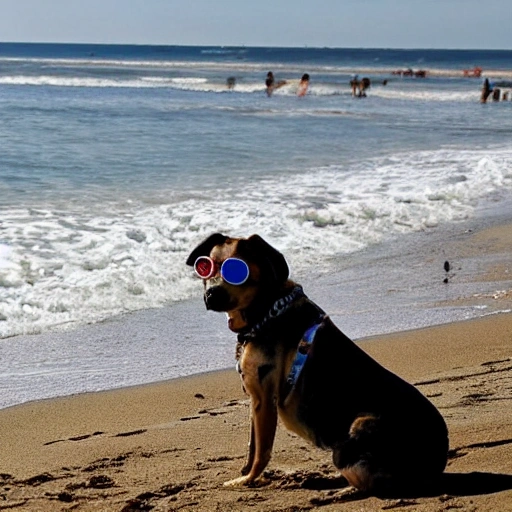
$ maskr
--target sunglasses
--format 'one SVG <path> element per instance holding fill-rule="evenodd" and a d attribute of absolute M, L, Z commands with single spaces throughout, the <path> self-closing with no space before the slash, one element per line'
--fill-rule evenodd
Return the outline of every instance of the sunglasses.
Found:
<path fill-rule="evenodd" d="M 220 275 L 225 282 L 232 285 L 241 285 L 247 281 L 250 271 L 246 262 L 237 258 L 229 258 L 224 261 L 220 267 Z M 194 263 L 194 270 L 199 277 L 206 280 L 214 276 L 218 270 L 218 266 L 210 257 L 204 256 L 199 256 Z"/>

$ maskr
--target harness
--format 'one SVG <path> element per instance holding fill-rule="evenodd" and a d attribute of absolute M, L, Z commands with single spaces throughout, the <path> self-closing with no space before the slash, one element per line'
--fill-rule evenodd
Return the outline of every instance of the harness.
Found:
<path fill-rule="evenodd" d="M 287 382 L 290 386 L 290 390 L 294 387 L 305 363 L 307 359 L 317 331 L 323 322 L 323 317 L 318 322 L 312 325 L 304 334 L 298 346 L 296 355 L 287 378 Z"/>
<path fill-rule="evenodd" d="M 305 296 L 302 287 L 298 285 L 287 295 L 277 300 L 271 307 L 269 311 L 260 322 L 256 324 L 248 331 L 238 335 L 238 342 L 243 345 L 255 339 L 260 332 L 269 322 L 285 313 L 291 306 L 295 300 Z M 315 320 L 313 324 L 308 327 L 302 336 L 297 348 L 297 352 L 286 380 L 289 387 L 288 392 L 294 387 L 306 361 L 317 331 L 325 319 L 325 314 L 320 310 L 319 315 Z M 236 369 L 238 373 L 242 373 L 239 359 L 236 364 Z"/>

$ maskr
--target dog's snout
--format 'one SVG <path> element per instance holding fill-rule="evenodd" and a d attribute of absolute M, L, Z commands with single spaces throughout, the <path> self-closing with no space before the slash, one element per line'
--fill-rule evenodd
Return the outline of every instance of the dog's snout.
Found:
<path fill-rule="evenodd" d="M 207 288 L 204 295 L 205 304 L 207 309 L 215 311 L 226 311 L 228 308 L 230 302 L 230 298 L 228 293 L 225 289 L 220 286 L 212 286 L 214 287 Z"/>

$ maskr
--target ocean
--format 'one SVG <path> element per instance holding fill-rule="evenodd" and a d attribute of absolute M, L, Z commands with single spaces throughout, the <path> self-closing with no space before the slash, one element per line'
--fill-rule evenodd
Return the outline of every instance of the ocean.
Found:
<path fill-rule="evenodd" d="M 179 320 L 195 318 L 188 305 L 199 305 L 200 285 L 184 262 L 191 248 L 214 231 L 242 237 L 257 232 L 286 255 L 294 276 L 327 275 L 338 268 L 340 259 L 352 258 L 402 236 L 431 231 L 470 220 L 483 204 L 506 205 L 512 193 L 512 101 L 479 103 L 483 77 L 511 89 L 512 51 L 142 46 L 0 43 L 0 371 L 1 407 L 40 398 L 146 382 L 224 367 L 233 346 L 222 320 L 212 320 L 210 342 L 163 348 L 161 338 L 191 338 L 195 328 Z M 118 333 L 131 320 L 151 331 L 144 356 L 137 352 L 137 337 L 131 329 L 129 341 Z M 354 75 L 371 78 L 366 98 L 353 98 L 349 82 Z M 287 83 L 268 97 L 263 84 L 268 71 Z M 301 74 L 311 75 L 309 90 L 303 98 L 296 95 Z M 426 78 L 395 75 L 393 70 L 426 70 Z M 464 77 L 463 69 L 483 68 L 481 78 Z M 381 329 L 396 328 L 383 320 Z"/>

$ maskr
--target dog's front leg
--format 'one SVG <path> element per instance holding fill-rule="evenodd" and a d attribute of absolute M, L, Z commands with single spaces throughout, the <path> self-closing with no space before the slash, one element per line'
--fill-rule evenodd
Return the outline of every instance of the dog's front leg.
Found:
<path fill-rule="evenodd" d="M 246 464 L 241 471 L 242 475 L 247 475 L 250 471 L 252 467 L 254 461 L 255 449 L 255 444 L 254 423 L 251 415 L 250 437 L 249 446 L 249 450 Z"/>
<path fill-rule="evenodd" d="M 272 384 L 268 383 L 263 389 L 259 386 L 255 393 L 250 392 L 249 386 L 246 386 L 247 390 L 251 395 L 251 438 L 249 448 L 248 464 L 243 469 L 244 476 L 227 482 L 223 485 L 231 486 L 240 485 L 248 485 L 254 482 L 261 474 L 267 465 L 270 459 L 277 426 L 277 401 Z"/>

